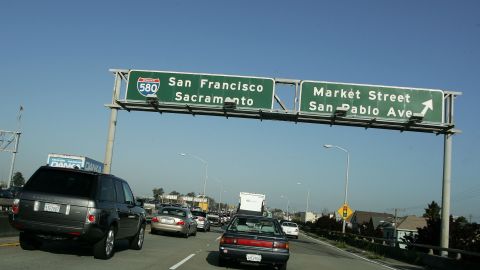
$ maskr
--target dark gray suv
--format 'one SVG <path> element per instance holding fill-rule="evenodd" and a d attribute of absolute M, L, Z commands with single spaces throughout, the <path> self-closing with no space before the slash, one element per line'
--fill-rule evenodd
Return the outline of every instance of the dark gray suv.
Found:
<path fill-rule="evenodd" d="M 92 245 L 94 257 L 100 259 L 108 259 L 113 256 L 115 240 L 120 239 L 129 239 L 130 248 L 138 250 L 142 249 L 146 224 L 145 211 L 140 203 L 135 201 L 132 191 L 126 181 L 112 175 L 91 172 L 75 169 L 68 169 L 43 166 L 34 173 L 14 201 L 12 208 L 11 224 L 20 231 L 19 241 L 22 248 L 28 250 L 39 248 L 43 240 L 78 240 Z"/>

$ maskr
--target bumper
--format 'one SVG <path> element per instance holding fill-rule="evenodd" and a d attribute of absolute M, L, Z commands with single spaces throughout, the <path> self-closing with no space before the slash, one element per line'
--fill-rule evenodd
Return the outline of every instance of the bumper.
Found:
<path fill-rule="evenodd" d="M 94 224 L 85 224 L 82 226 L 67 226 L 58 224 L 48 223 L 36 221 L 31 221 L 25 222 L 19 219 L 11 220 L 11 225 L 18 230 L 30 233 L 40 238 L 48 239 L 53 240 L 64 240 L 69 239 L 78 240 L 90 243 L 94 243 L 97 242 L 103 238 L 106 232 L 106 231 Z"/>
<path fill-rule="evenodd" d="M 285 232 L 285 234 L 289 237 L 293 237 L 298 238 L 299 233 L 297 232 Z"/>
<path fill-rule="evenodd" d="M 158 223 L 151 223 L 151 229 L 153 230 L 172 233 L 177 233 L 186 234 L 187 232 L 187 228 L 186 226 L 178 225 L 173 225 Z"/>
<path fill-rule="evenodd" d="M 204 229 L 209 227 L 208 223 L 204 222 L 201 222 L 197 221 L 197 229 Z"/>
<path fill-rule="evenodd" d="M 239 247 L 228 246 L 219 246 L 219 255 L 222 259 L 233 260 L 241 262 L 253 262 L 247 260 L 247 254 L 253 254 L 261 256 L 261 261 L 253 263 L 268 264 L 283 264 L 287 262 L 289 258 L 289 251 L 281 249 L 270 251 L 257 249 L 237 248 Z"/>

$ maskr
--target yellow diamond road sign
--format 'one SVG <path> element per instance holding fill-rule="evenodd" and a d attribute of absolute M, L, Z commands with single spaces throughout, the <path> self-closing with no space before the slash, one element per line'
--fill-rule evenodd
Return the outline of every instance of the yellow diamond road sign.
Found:
<path fill-rule="evenodd" d="M 337 210 L 337 211 L 340 215 L 341 218 L 347 220 L 353 213 L 352 209 L 347 205 L 349 204 L 344 204 L 344 205 Z"/>

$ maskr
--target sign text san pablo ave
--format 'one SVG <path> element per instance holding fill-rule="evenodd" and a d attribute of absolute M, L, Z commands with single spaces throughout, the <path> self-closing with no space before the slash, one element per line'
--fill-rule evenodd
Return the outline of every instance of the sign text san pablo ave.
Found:
<path fill-rule="evenodd" d="M 306 113 L 328 115 L 332 115 L 338 106 L 347 109 L 347 117 L 358 117 L 373 118 L 397 121 L 406 121 L 414 114 L 419 114 L 423 115 L 423 121 L 438 124 L 443 123 L 443 92 L 439 90 L 368 85 L 307 81 L 301 83 L 300 113 Z"/>

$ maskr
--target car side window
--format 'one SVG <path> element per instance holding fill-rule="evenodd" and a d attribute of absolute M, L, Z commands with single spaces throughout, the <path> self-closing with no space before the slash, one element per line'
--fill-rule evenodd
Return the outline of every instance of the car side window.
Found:
<path fill-rule="evenodd" d="M 100 182 L 100 191 L 99 200 L 104 201 L 114 202 L 115 200 L 115 189 L 113 181 L 114 180 L 109 177 L 104 177 L 106 178 L 102 178 Z"/>
<path fill-rule="evenodd" d="M 134 204 L 134 197 L 132 191 L 131 191 L 129 186 L 124 181 L 123 183 L 123 187 L 125 199 L 125 202 L 128 204 Z"/>
<path fill-rule="evenodd" d="M 118 180 L 115 181 L 115 186 L 116 196 L 117 200 L 115 200 L 119 203 L 125 203 L 125 197 L 122 185 L 122 182 Z"/>

